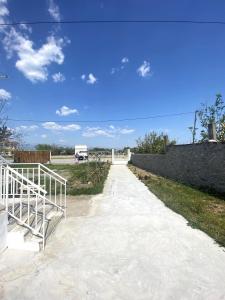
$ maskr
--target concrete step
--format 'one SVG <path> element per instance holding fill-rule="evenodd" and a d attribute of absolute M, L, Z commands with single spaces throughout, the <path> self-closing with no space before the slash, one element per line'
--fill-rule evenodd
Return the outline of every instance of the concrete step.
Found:
<path fill-rule="evenodd" d="M 46 226 L 45 235 L 46 241 L 50 235 L 56 228 L 58 223 L 59 223 L 63 216 L 63 212 L 59 211 L 53 211 L 49 214 L 51 214 L 51 218 L 50 216 L 47 217 L 50 217 L 50 221 L 48 222 L 48 226 Z"/>
<path fill-rule="evenodd" d="M 9 249 L 17 249 L 37 252 L 41 250 L 43 246 L 42 242 L 43 242 L 42 238 L 38 236 L 38 232 L 42 232 L 42 217 L 40 214 L 38 221 L 36 229 L 32 230 L 24 226 L 18 224 L 8 232 L 7 244 Z M 45 241 L 55 229 L 57 225 L 63 216 L 63 212 L 53 209 L 51 205 L 47 205 L 46 209 L 45 230 Z M 30 215 L 30 220 L 35 218 L 35 214 Z"/>

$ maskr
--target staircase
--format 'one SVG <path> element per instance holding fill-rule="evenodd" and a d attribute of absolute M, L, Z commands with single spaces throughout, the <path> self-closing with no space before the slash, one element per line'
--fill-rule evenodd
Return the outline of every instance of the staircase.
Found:
<path fill-rule="evenodd" d="M 8 227 L 7 244 L 8 248 L 21 249 L 35 251 L 39 251 L 45 248 L 46 241 L 52 232 L 53 232 L 61 218 L 66 215 L 66 180 L 62 177 L 42 164 L 37 164 L 27 165 L 17 164 L 9 165 L 4 163 L 0 165 L 0 203 L 4 205 L 8 215 Z"/>

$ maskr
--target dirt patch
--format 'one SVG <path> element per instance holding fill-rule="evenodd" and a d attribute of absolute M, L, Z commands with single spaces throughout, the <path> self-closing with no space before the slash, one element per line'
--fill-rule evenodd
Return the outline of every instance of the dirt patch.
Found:
<path fill-rule="evenodd" d="M 152 173 L 145 170 L 139 168 L 132 165 L 129 165 L 129 169 L 141 180 L 146 180 L 150 178 L 152 178 L 157 179 L 158 177 L 157 175 L 153 174 Z"/>
<path fill-rule="evenodd" d="M 92 205 L 92 202 L 93 196 L 89 195 L 82 195 L 80 196 L 69 196 L 67 199 L 67 217 L 76 217 L 85 216 L 89 215 Z"/>
<path fill-rule="evenodd" d="M 213 203 L 208 205 L 208 210 L 211 211 L 212 211 L 217 214 L 225 214 L 225 207 L 224 205 L 216 204 L 218 203 Z"/>

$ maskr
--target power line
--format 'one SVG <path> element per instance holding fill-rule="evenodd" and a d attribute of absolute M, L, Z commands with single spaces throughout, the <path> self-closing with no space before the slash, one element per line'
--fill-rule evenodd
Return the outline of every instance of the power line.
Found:
<path fill-rule="evenodd" d="M 117 119 L 97 120 L 44 120 L 24 119 L 18 119 L 8 118 L 9 121 L 20 122 L 24 122 L 43 123 L 47 122 L 64 123 L 99 123 L 118 122 L 130 121 L 143 120 L 151 119 L 162 118 L 173 117 L 191 114 L 192 114 L 196 113 L 193 111 L 191 112 L 186 112 L 169 114 L 157 115 L 143 117 L 125 118 L 121 119 Z"/>
<path fill-rule="evenodd" d="M 54 21 L 45 20 L 33 21 L 14 22 L 6 23 L 0 23 L 0 26 L 11 26 L 28 25 L 32 25 L 59 24 L 92 24 L 105 23 L 103 24 L 110 23 L 166 23 L 191 24 L 205 24 L 214 25 L 212 24 L 219 25 L 225 25 L 225 21 L 220 21 L 216 20 L 212 21 L 202 20 L 203 21 L 191 20 L 150 20 L 144 19 L 146 20 L 140 20 L 134 19 L 132 20 L 74 20 Z"/>

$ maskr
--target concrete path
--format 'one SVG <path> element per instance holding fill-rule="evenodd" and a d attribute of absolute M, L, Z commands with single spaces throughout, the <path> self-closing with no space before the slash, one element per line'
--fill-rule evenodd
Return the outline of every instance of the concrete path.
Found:
<path fill-rule="evenodd" d="M 44 253 L 36 254 L 7 251 L 0 257 L 0 299 L 46 299 L 81 300 L 85 299 L 104 300 L 133 300 L 172 299 L 176 300 L 191 299 L 217 300 L 225 299 L 225 254 L 224 249 L 219 247 L 205 234 L 188 226 L 184 219 L 167 208 L 132 174 L 126 166 L 112 166 L 105 188 L 104 194 L 93 199 L 89 210 L 83 210 L 79 217 L 71 203 L 69 217 L 59 225 L 54 235 L 49 242 Z"/>

